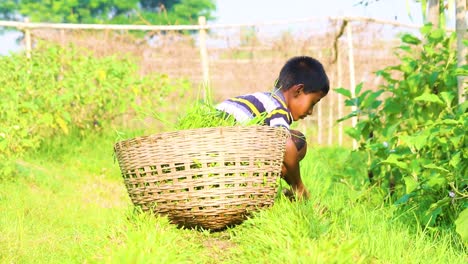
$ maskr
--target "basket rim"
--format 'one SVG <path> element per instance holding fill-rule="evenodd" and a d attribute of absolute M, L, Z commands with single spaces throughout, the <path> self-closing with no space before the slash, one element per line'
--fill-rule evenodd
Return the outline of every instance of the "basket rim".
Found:
<path fill-rule="evenodd" d="M 114 151 L 119 145 L 123 145 L 133 141 L 144 140 L 153 138 L 157 137 L 161 137 L 169 135 L 173 135 L 189 133 L 193 131 L 199 131 L 220 130 L 227 129 L 225 130 L 242 129 L 254 129 L 258 130 L 259 129 L 275 131 L 287 131 L 288 136 L 290 131 L 286 128 L 281 126 L 277 126 L 273 127 L 274 126 L 258 125 L 250 125 L 246 126 L 240 125 L 236 125 L 234 126 L 221 126 L 211 127 L 197 128 L 185 129 L 155 133 L 147 135 L 138 136 L 118 141 L 114 143 Z"/>

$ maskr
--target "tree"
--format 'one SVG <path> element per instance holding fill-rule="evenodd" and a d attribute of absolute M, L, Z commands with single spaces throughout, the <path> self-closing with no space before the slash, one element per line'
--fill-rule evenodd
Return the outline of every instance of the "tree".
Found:
<path fill-rule="evenodd" d="M 29 17 L 30 21 L 34 22 L 77 23 L 98 23 L 131 24 L 191 24 L 196 23 L 198 16 L 205 16 L 208 20 L 213 19 L 212 13 L 216 8 L 215 4 L 213 0 L 117 0 L 110 1 L 106 0 L 72 0 L 66 1 L 44 0 L 40 1 L 34 0 L 4 0 L 0 2 L 0 19 L 16 20 L 20 20 L 24 17 Z"/>

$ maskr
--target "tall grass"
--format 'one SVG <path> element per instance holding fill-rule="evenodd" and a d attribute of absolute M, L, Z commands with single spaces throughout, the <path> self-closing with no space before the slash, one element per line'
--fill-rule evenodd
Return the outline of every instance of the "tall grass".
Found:
<path fill-rule="evenodd" d="M 467 263 L 466 250 L 451 230 L 430 235 L 412 225 L 394 217 L 393 209 L 382 205 L 380 196 L 367 190 L 365 171 L 360 169 L 361 157 L 351 154 L 349 150 L 339 148 L 311 149 L 302 164 L 302 176 L 313 197 L 308 201 L 292 203 L 280 196 L 271 209 L 261 211 L 240 225 L 222 232 L 211 233 L 206 231 L 178 229 L 164 217 L 155 217 L 135 210 L 128 197 L 116 163 L 113 159 L 112 148 L 116 135 L 94 135 L 82 140 L 74 137 L 56 139 L 17 163 L 19 174 L 12 180 L 0 182 L 0 263 L 279 263 Z M 144 132 L 130 132 L 127 137 Z"/>

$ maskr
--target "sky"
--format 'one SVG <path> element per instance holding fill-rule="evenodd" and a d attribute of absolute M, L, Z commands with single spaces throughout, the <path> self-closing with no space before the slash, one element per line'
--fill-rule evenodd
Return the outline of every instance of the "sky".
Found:
<path fill-rule="evenodd" d="M 221 23 L 225 24 L 238 23 L 250 23 L 294 19 L 301 19 L 313 17 L 344 16 L 357 16 L 370 17 L 378 19 L 397 21 L 402 23 L 422 25 L 421 5 L 413 0 L 370 0 L 371 3 L 367 6 L 357 4 L 358 0 L 216 0 L 217 9 L 215 13 L 217 20 L 210 23 Z M 0 37 L 0 55 L 4 55 L 10 52 L 18 50 L 22 48 L 16 44 L 15 39 L 19 37 L 21 33 L 15 32 L 10 32 Z"/>
<path fill-rule="evenodd" d="M 370 0 L 368 6 L 358 5 L 359 0 L 217 0 L 217 13 L 214 15 L 218 17 L 217 22 L 222 23 L 244 23 L 265 21 L 295 19 L 314 17 L 341 16 L 359 16 L 372 17 L 378 19 L 391 20 L 403 23 L 422 24 L 421 5 L 413 0 Z M 412 20 L 409 18 L 408 11 L 412 14 Z"/>

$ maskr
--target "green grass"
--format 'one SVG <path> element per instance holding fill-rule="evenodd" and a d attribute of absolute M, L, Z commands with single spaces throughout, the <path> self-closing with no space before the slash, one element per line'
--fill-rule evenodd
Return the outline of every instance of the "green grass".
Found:
<path fill-rule="evenodd" d="M 135 211 L 127 195 L 117 164 L 113 159 L 112 147 L 117 137 L 97 135 L 84 140 L 73 139 L 58 139 L 23 160 L 17 162 L 20 172 L 15 179 L 0 181 L 0 263 L 240 263 L 467 263 L 466 250 L 460 243 L 454 232 L 450 230 L 433 232 L 423 231 L 410 222 L 393 217 L 394 208 L 381 204 L 382 196 L 372 189 L 355 187 L 365 183 L 365 174 L 359 157 L 350 154 L 349 150 L 337 148 L 311 149 L 302 164 L 303 177 L 312 195 L 311 201 L 294 203 L 279 198 L 271 209 L 260 212 L 240 225 L 222 232 L 214 233 L 176 228 L 163 217 L 155 217 Z M 143 133 L 136 131 L 126 137 Z"/>

